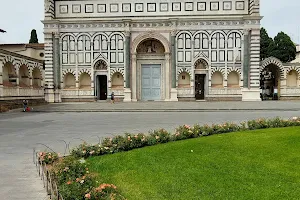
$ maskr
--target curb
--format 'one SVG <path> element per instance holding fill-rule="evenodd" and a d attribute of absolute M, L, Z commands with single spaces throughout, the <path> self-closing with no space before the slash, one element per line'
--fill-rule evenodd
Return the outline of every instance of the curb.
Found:
<path fill-rule="evenodd" d="M 118 112 L 220 112 L 224 111 L 233 112 L 242 112 L 249 111 L 247 112 L 264 111 L 300 111 L 300 109 L 116 109 L 110 110 L 106 109 L 88 110 L 76 110 L 72 109 L 68 110 L 62 110 L 34 110 L 30 112 L 43 113 L 53 113 L 72 112 L 103 112 L 107 113 Z"/>

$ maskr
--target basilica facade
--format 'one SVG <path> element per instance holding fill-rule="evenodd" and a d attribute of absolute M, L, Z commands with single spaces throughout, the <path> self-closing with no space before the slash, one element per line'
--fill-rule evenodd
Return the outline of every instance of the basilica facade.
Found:
<path fill-rule="evenodd" d="M 113 0 L 109 1 L 99 0 L 45 0 L 44 34 L 45 38 L 45 97 L 48 102 L 106 100 L 113 91 L 116 98 L 124 102 L 141 101 L 216 100 L 231 100 L 260 101 L 260 23 L 261 17 L 259 12 L 260 0 L 254 0 L 147 0 L 139 2 L 132 0 Z"/>

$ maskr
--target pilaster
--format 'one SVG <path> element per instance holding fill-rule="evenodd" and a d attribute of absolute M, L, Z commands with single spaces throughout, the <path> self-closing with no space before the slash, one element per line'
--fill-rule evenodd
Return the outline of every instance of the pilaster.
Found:
<path fill-rule="evenodd" d="M 242 100 L 245 101 L 261 101 L 260 96 L 260 69 L 259 71 L 260 65 L 260 29 L 252 29 L 249 33 L 249 58 L 249 66 L 248 70 L 249 76 L 249 81 L 247 85 L 251 87 L 244 87 L 242 91 Z"/>
<path fill-rule="evenodd" d="M 172 88 L 176 88 L 176 37 L 175 39 L 176 35 L 176 31 L 172 31 L 171 36 L 171 70 Z"/>
<path fill-rule="evenodd" d="M 170 88 L 171 84 L 170 83 L 170 55 L 171 54 L 167 53 L 165 55 L 165 67 L 166 71 L 165 69 L 166 78 L 165 81 L 166 79 L 165 88 L 165 97 L 166 101 L 169 101 L 170 99 L 170 91 L 171 93 Z"/>
<path fill-rule="evenodd" d="M 247 29 L 248 30 L 244 30 L 244 41 L 243 39 L 244 50 L 243 67 L 243 88 L 249 88 L 249 60 L 250 62 L 249 57 L 249 30 Z"/>
<path fill-rule="evenodd" d="M 53 103 L 54 101 L 54 77 L 53 58 L 53 37 L 52 33 L 45 33 L 44 37 L 45 37 L 45 79 L 45 100 L 48 102 Z"/>
<path fill-rule="evenodd" d="M 132 83 L 131 87 L 132 91 L 132 101 L 137 101 L 137 65 L 136 60 L 137 62 L 136 55 L 137 54 L 132 54 L 132 70 L 131 68 L 132 75 L 131 77 Z"/>

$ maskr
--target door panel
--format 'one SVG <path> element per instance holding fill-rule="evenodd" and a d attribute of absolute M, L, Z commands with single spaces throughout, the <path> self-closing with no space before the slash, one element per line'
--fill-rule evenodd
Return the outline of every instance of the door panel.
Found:
<path fill-rule="evenodd" d="M 195 77 L 195 96 L 196 100 L 204 100 L 205 98 L 205 86 L 204 88 L 205 82 L 205 75 L 201 74 L 196 74 Z"/>
<path fill-rule="evenodd" d="M 142 65 L 142 96 L 142 100 L 159 100 L 161 96 L 161 66 L 159 65 Z"/>
<path fill-rule="evenodd" d="M 97 81 L 98 79 L 97 84 L 98 84 L 97 89 L 98 89 L 97 96 L 99 100 L 106 100 L 107 98 L 107 76 L 105 75 L 101 75 L 97 76 Z"/>

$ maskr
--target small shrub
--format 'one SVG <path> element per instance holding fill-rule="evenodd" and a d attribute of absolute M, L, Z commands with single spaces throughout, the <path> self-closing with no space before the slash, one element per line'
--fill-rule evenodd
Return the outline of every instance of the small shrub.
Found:
<path fill-rule="evenodd" d="M 155 130 L 151 132 L 150 133 L 148 137 L 148 141 L 152 141 L 150 143 L 156 144 L 165 143 L 171 141 L 171 135 L 167 130 L 163 129 L 158 129 L 160 130 Z M 149 145 L 149 142 L 148 143 Z"/>
<path fill-rule="evenodd" d="M 54 162 L 58 160 L 58 154 L 54 152 L 39 152 L 38 157 L 39 161 L 42 163 L 48 164 L 52 164 Z"/>
<path fill-rule="evenodd" d="M 196 135 L 195 132 L 193 128 L 192 128 L 188 125 L 182 125 L 184 126 L 179 126 L 176 130 L 176 132 L 174 136 L 173 134 L 173 139 L 174 141 L 186 139 L 191 138 L 197 137 L 197 133 Z"/>

